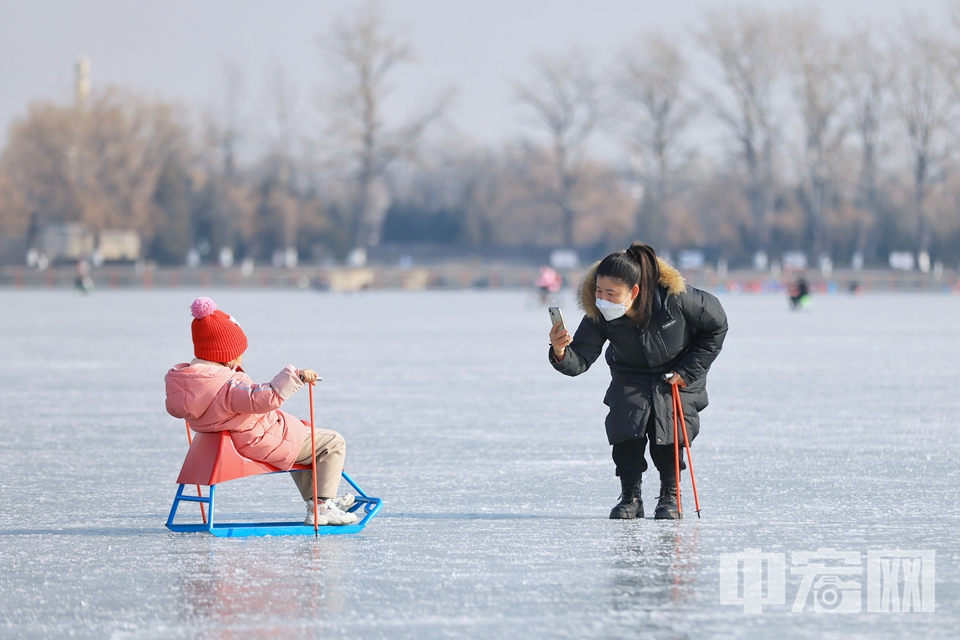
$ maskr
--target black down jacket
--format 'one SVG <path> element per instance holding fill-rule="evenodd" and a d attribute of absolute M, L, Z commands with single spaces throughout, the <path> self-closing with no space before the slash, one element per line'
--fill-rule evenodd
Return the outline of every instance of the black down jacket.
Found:
<path fill-rule="evenodd" d="M 562 361 L 556 361 L 550 348 L 550 361 L 557 370 L 566 375 L 575 376 L 587 371 L 599 356 L 605 342 L 610 342 L 605 356 L 613 377 L 603 402 L 610 408 L 605 424 L 608 441 L 613 444 L 640 437 L 652 411 L 655 422 L 655 443 L 672 444 L 674 440 L 671 388 L 660 376 L 673 370 L 688 384 L 680 392 L 689 439 L 693 440 L 699 432 L 699 412 L 707 406 L 706 378 L 710 367 L 720 351 L 727 331 L 727 319 L 721 304 L 715 296 L 687 285 L 680 273 L 666 262 L 658 258 L 661 274 L 651 320 L 646 328 L 639 328 L 626 316 L 609 322 L 604 319 L 595 302 L 596 264 L 586 275 L 582 284 L 580 305 L 585 315 Z"/>

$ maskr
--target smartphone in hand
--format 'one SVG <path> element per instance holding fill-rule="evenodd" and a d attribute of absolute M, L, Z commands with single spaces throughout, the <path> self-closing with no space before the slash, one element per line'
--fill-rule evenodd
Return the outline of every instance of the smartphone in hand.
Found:
<path fill-rule="evenodd" d="M 548 310 L 551 320 L 551 326 L 556 326 L 559 322 L 562 329 L 566 329 L 563 319 L 561 311 L 559 307 L 549 307 Z"/>

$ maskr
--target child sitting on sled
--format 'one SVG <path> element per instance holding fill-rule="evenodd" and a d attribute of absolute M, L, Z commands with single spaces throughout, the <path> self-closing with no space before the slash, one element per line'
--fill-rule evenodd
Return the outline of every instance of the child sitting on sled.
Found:
<path fill-rule="evenodd" d="M 187 420 L 193 430 L 199 432 L 228 431 L 238 452 L 247 458 L 269 464 L 282 470 L 290 470 L 294 464 L 312 465 L 312 456 L 316 455 L 318 510 L 318 525 L 346 525 L 357 523 L 357 515 L 345 512 L 356 500 L 350 493 L 336 498 L 344 463 L 346 444 L 340 433 L 316 428 L 316 449 L 312 451 L 309 425 L 278 408 L 305 384 L 316 382 L 318 377 L 315 371 L 287 366 L 268 383 L 255 384 L 241 367 L 243 354 L 247 348 L 247 339 L 237 320 L 219 310 L 211 298 L 201 297 L 192 303 L 192 333 L 195 358 L 189 363 L 177 364 L 166 375 L 166 410 L 174 417 Z M 314 526 L 312 472 L 302 471 L 291 474 L 307 506 L 305 525 Z"/>

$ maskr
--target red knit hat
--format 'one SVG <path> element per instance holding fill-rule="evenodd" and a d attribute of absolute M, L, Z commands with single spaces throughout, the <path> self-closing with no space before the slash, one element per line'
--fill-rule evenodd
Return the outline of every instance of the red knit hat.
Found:
<path fill-rule="evenodd" d="M 219 310 L 213 300 L 207 297 L 200 297 L 191 304 L 191 311 L 194 318 L 191 327 L 195 356 L 201 359 L 221 363 L 231 362 L 246 351 L 248 342 L 243 330 L 234 318 Z"/>

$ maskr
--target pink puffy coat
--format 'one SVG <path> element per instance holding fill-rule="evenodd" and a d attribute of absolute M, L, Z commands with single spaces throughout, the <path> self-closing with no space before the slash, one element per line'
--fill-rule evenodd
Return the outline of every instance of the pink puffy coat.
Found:
<path fill-rule="evenodd" d="M 195 359 L 191 364 L 178 364 L 166 374 L 166 409 L 171 416 L 187 420 L 191 428 L 198 432 L 229 431 L 234 444 L 241 455 L 254 460 L 265 462 L 283 470 L 289 470 L 297 458 L 303 443 L 309 435 L 309 426 L 290 414 L 277 409 L 304 385 L 296 369 L 291 366 L 285 367 L 270 383 L 256 384 L 243 370 Z"/>

